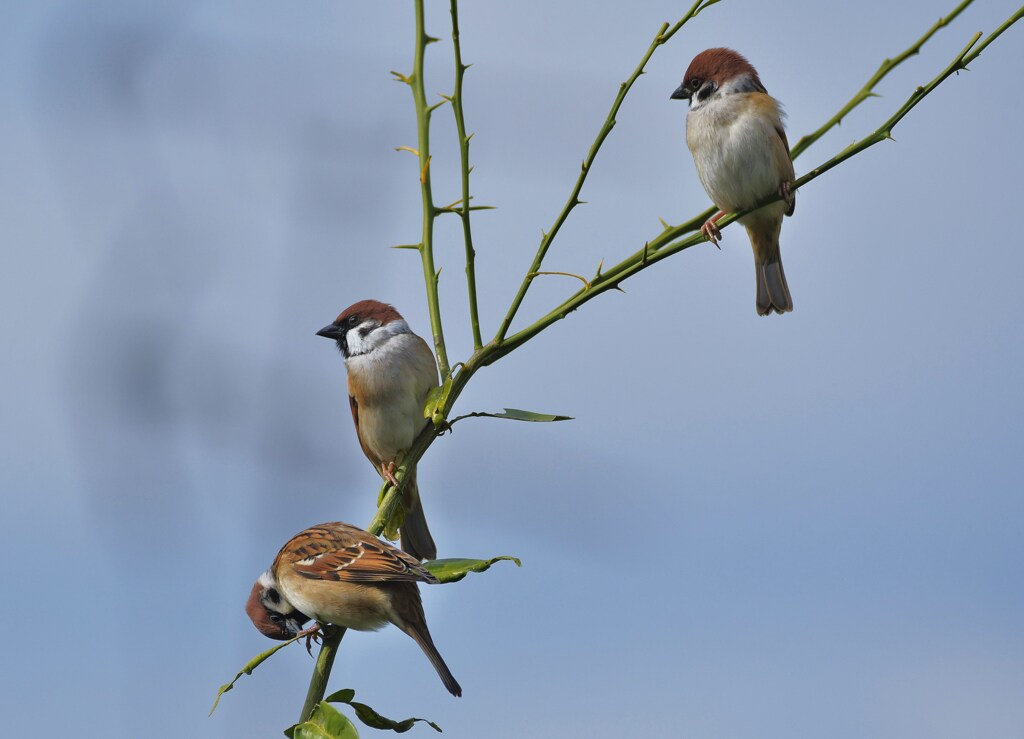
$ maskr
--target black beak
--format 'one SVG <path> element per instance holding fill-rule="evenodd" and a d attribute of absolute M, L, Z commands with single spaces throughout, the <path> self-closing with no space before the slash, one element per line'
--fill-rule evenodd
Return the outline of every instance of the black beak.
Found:
<path fill-rule="evenodd" d="M 686 89 L 685 84 L 680 84 L 680 86 L 671 94 L 670 99 L 677 100 L 691 100 L 691 93 Z"/>
<path fill-rule="evenodd" d="M 303 629 L 304 626 L 310 619 L 299 611 L 293 611 L 286 619 L 285 624 L 287 629 L 290 633 L 293 636 Z"/>
<path fill-rule="evenodd" d="M 345 332 L 338 326 L 332 323 L 319 330 L 316 334 L 318 336 L 324 337 L 332 340 L 339 341 L 344 338 Z"/>

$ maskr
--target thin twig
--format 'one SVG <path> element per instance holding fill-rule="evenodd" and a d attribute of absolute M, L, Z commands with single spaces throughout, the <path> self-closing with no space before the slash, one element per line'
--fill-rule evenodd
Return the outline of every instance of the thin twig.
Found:
<path fill-rule="evenodd" d="M 432 198 L 430 166 L 430 116 L 436 107 L 427 104 L 424 76 L 424 61 L 426 45 L 436 40 L 428 36 L 425 31 L 424 0 L 415 0 L 416 41 L 413 74 L 405 80 L 411 87 L 416 108 L 418 143 L 415 153 L 419 156 L 423 219 L 421 258 L 426 289 L 427 300 L 434 345 L 442 378 L 449 376 L 450 372 L 443 331 L 438 294 L 438 272 L 435 268 L 433 252 L 433 227 L 438 212 Z"/>
<path fill-rule="evenodd" d="M 693 220 L 686 224 L 666 230 L 640 250 L 613 267 L 598 279 L 593 281 L 589 289 L 580 290 L 542 318 L 508 338 L 489 352 L 482 363 L 489 364 L 513 350 L 601 293 L 617 287 L 624 280 L 666 258 L 705 241 L 704 235 L 697 233 L 679 241 L 671 241 L 690 231 Z M 950 76 L 966 68 L 967 63 L 976 59 L 984 48 L 1014 23 L 1024 17 L 1023 6 L 975 48 L 982 34 L 975 34 L 971 40 L 944 70 L 926 85 L 916 89 L 902 106 L 872 133 L 851 145 L 835 156 L 796 180 L 794 189 L 804 186 L 831 169 L 876 144 L 892 138 L 892 130 L 915 106 Z M 722 227 L 763 206 L 781 199 L 775 194 L 751 208 L 729 214 L 717 223 Z"/>
<path fill-rule="evenodd" d="M 634 254 L 595 278 L 589 287 L 580 290 L 537 321 L 502 341 L 494 340 L 475 352 L 454 376 L 442 399 L 439 414 L 448 419 L 451 409 L 467 383 L 479 369 L 496 361 L 531 339 L 587 302 L 608 290 L 618 288 L 621 282 L 665 258 L 705 241 L 702 234 L 696 233 L 680 241 L 672 240 L 696 230 L 704 220 L 702 214 L 681 225 L 666 229 Z M 975 59 L 986 46 L 1024 15 L 1023 6 L 971 52 L 978 40 L 977 34 L 951 64 L 926 86 L 917 89 L 903 106 L 873 133 L 797 180 L 796 188 L 809 183 L 828 170 L 878 142 L 891 137 L 891 130 L 915 105 L 943 81 Z M 378 512 L 370 526 L 373 533 L 378 534 L 383 530 L 383 525 L 395 512 L 400 502 L 398 492 L 388 482 L 381 487 Z M 440 431 L 428 424 L 407 453 L 397 474 L 401 481 L 404 470 L 418 462 Z M 750 211 L 732 213 L 718 222 L 725 226 Z M 775 196 L 750 209 L 754 210 L 779 198 Z"/>
<path fill-rule="evenodd" d="M 543 236 L 536 254 L 498 330 L 495 341 L 499 343 L 504 339 L 532 283 L 533 276 L 538 272 L 552 242 L 574 208 L 581 203 L 579 196 L 587 176 L 602 145 L 616 123 L 616 116 L 626 96 L 639 76 L 644 73 L 644 67 L 658 48 L 665 43 L 687 22 L 698 15 L 703 10 L 721 0 L 697 0 L 686 14 L 672 26 L 663 22 L 649 47 L 628 79 L 620 84 L 618 93 L 604 122 L 583 163 L 575 184 L 567 201 L 551 227 Z"/>
<path fill-rule="evenodd" d="M 945 16 L 940 18 L 926 33 L 907 49 L 893 58 L 885 59 L 875 73 L 864 85 L 859 92 L 831 118 L 815 131 L 802 137 L 792 148 L 792 155 L 794 159 L 817 141 L 831 129 L 839 125 L 848 114 L 868 98 L 877 96 L 874 89 L 890 72 L 911 56 L 918 54 L 923 45 L 939 30 L 953 21 L 974 0 L 964 0 Z"/>
<path fill-rule="evenodd" d="M 466 134 L 463 103 L 463 75 L 470 65 L 464 65 L 462 61 L 458 20 L 458 0 L 451 0 L 452 36 L 454 51 L 455 75 L 454 91 L 450 99 L 459 139 L 462 199 L 462 207 L 458 212 L 462 222 L 466 256 L 466 274 L 471 325 L 475 350 L 480 349 L 482 344 L 477 302 L 475 264 L 475 250 L 473 244 L 470 215 L 472 210 L 470 206 L 470 187 L 469 180 L 471 169 L 469 157 L 469 143 L 472 136 Z"/>

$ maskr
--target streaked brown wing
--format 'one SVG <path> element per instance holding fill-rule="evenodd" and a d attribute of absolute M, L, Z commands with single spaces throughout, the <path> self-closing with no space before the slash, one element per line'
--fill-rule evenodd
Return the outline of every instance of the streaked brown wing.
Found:
<path fill-rule="evenodd" d="M 788 170 L 790 177 L 790 183 L 795 179 L 795 171 L 793 167 L 791 154 L 787 136 L 784 129 L 781 125 L 777 125 L 775 129 L 778 134 L 784 149 L 785 162 L 779 162 L 784 164 L 788 164 Z M 789 207 L 785 213 L 788 216 L 792 216 L 795 210 L 795 203 L 796 199 L 795 192 L 791 194 L 791 201 Z M 781 160 L 781 153 L 779 155 Z"/>
<path fill-rule="evenodd" d="M 436 578 L 415 559 L 403 552 L 382 542 L 361 529 L 339 522 L 312 527 L 293 539 L 290 553 L 295 559 L 291 567 L 299 574 L 310 579 L 357 582 L 402 581 L 436 583 Z"/>
<path fill-rule="evenodd" d="M 351 393 L 348 397 L 349 399 L 350 409 L 354 424 L 358 430 L 359 424 L 359 412 L 357 400 Z"/>
<path fill-rule="evenodd" d="M 355 396 L 350 394 L 349 399 L 350 409 L 354 423 L 359 443 L 364 455 L 368 458 L 375 469 L 379 470 L 382 461 L 374 455 L 364 442 L 360 432 L 359 417 L 359 407 Z"/>

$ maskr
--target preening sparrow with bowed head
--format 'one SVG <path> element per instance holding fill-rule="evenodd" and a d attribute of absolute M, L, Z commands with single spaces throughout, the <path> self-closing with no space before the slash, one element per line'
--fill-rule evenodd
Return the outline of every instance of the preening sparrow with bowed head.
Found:
<path fill-rule="evenodd" d="M 361 448 L 381 476 L 395 484 L 394 469 L 426 424 L 424 408 L 429 391 L 438 386 L 437 366 L 432 352 L 424 340 L 415 334 L 395 308 L 375 300 L 365 300 L 356 303 L 343 311 L 334 322 L 318 331 L 317 335 L 335 340 L 347 366 L 349 404 Z M 400 529 L 402 549 L 418 559 L 434 559 L 438 555 L 423 512 L 416 481 L 416 471 L 412 468 L 405 477 L 403 495 L 404 521 Z"/>
<path fill-rule="evenodd" d="M 686 142 L 693 156 L 700 181 L 720 211 L 704 224 L 702 231 L 715 245 L 722 235 L 716 224 L 726 213 L 749 208 L 774 193 L 779 193 L 784 199 L 765 206 L 739 219 L 746 229 L 753 248 L 757 283 L 756 308 L 759 315 L 792 311 L 793 304 L 782 266 L 779 239 L 783 217 L 794 212 L 796 195 L 790 190 L 795 174 L 778 101 L 768 95 L 754 67 L 739 53 L 725 47 L 704 50 L 692 60 L 680 85 L 670 97 L 690 101 L 686 122 Z"/>
<path fill-rule="evenodd" d="M 414 558 L 358 528 L 342 522 L 330 522 L 309 528 L 298 534 L 283 546 L 271 566 L 253 585 L 245 610 L 260 633 L 273 639 L 286 640 L 301 634 L 303 624 L 312 618 L 320 624 L 330 624 L 360 631 L 377 630 L 390 622 L 414 639 L 431 662 L 448 691 L 457 698 L 463 692 L 435 647 L 426 624 L 417 582 L 436 584 L 438 580 Z"/>

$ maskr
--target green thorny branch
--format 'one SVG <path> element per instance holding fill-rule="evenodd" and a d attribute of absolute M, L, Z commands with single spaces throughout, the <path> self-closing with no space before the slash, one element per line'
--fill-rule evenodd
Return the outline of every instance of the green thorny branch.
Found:
<path fill-rule="evenodd" d="M 481 346 L 477 313 L 472 241 L 469 226 L 470 211 L 468 145 L 462 113 L 462 76 L 468 66 L 462 63 L 458 37 L 457 0 L 450 0 L 456 59 L 455 93 L 433 107 L 427 104 L 423 84 L 423 62 L 426 45 L 435 40 L 424 33 L 424 0 L 416 0 L 416 47 L 413 77 L 395 76 L 411 85 L 416 100 L 424 216 L 424 240 L 418 247 L 422 255 L 432 329 L 443 379 L 442 390 L 425 412 L 435 423 L 427 425 L 406 454 L 396 474 L 400 487 L 407 473 L 448 425 L 446 421 L 459 395 L 478 369 L 493 363 L 594 298 L 655 263 L 704 241 L 698 229 L 714 212 L 714 207 L 677 226 L 668 226 L 636 252 L 610 268 L 599 266 L 594 278 L 552 310 L 516 333 L 508 335 L 512 322 L 559 229 L 580 201 L 579 195 L 600 148 L 614 126 L 619 108 L 655 51 L 700 12 L 722 0 L 699 0 L 673 25 L 663 24 L 629 78 L 621 84 L 609 113 L 590 148 L 569 197 L 550 229 L 544 233 L 536 254 L 493 340 Z M 445 354 L 432 249 L 432 221 L 441 212 L 457 212 L 463 220 L 474 345 L 474 353 L 452 373 Z M 876 144 L 891 138 L 893 129 L 917 104 L 949 77 L 965 69 L 993 41 L 1024 16 L 1023 6 L 983 40 L 979 32 L 932 81 L 915 89 L 905 103 L 873 132 L 797 179 L 793 189 L 806 185 L 827 171 Z M 462 198 L 452 206 L 437 208 L 431 199 L 429 172 L 429 118 L 434 109 L 447 100 L 453 103 L 459 136 L 462 167 Z M 918 51 L 937 31 L 957 17 L 973 0 L 964 0 L 905 51 L 885 61 L 858 93 L 818 129 L 799 140 L 792 150 L 795 159 L 865 100 L 875 96 L 873 89 L 891 71 Z M 367 529 L 378 536 L 400 507 L 400 490 L 385 482 L 380 491 L 380 507 Z M 755 209 L 778 199 L 776 195 L 748 210 L 729 214 L 718 223 L 722 228 Z"/>
<path fill-rule="evenodd" d="M 549 230 L 543 233 L 539 248 L 497 332 L 495 342 L 500 343 L 504 340 L 509 328 L 525 297 L 556 235 L 574 208 L 581 203 L 579 195 L 595 159 L 605 140 L 615 125 L 617 113 L 636 80 L 644 73 L 644 68 L 657 49 L 668 41 L 687 22 L 698 15 L 701 11 L 721 0 L 698 0 L 680 20 L 670 27 L 668 23 L 663 23 L 649 47 L 628 79 L 620 85 L 617 95 L 605 120 L 581 167 L 581 171 L 566 203 Z"/>
<path fill-rule="evenodd" d="M 438 295 L 439 271 L 435 269 L 433 253 L 433 238 L 434 222 L 438 215 L 445 210 L 436 206 L 433 201 L 431 182 L 430 122 L 433 111 L 448 101 L 444 98 L 438 103 L 428 106 L 424 78 L 425 49 L 428 45 L 439 40 L 426 34 L 424 4 L 421 0 L 417 0 L 415 7 L 416 38 L 413 71 L 410 76 L 392 72 L 396 79 L 410 86 L 416 107 L 418 142 L 416 150 L 406 147 L 398 147 L 416 154 L 419 161 L 419 178 L 421 189 L 423 220 L 421 242 L 415 246 L 420 253 L 424 275 L 430 319 L 435 349 L 442 376 L 447 379 L 450 372 L 443 332 Z"/>
<path fill-rule="evenodd" d="M 462 220 L 466 257 L 466 273 L 468 292 L 470 317 L 475 351 L 481 349 L 482 343 L 477 303 L 475 265 L 475 251 L 473 245 L 470 216 L 470 186 L 469 179 L 472 168 L 469 163 L 469 144 L 472 134 L 467 135 L 464 118 L 463 99 L 463 80 L 465 72 L 470 67 L 462 62 L 458 21 L 458 7 L 457 0 L 450 2 L 455 71 L 454 92 L 450 98 L 456 123 L 460 153 L 461 193 L 460 207 L 456 210 Z"/>
<path fill-rule="evenodd" d="M 609 289 L 617 289 L 623 281 L 657 262 L 704 241 L 698 229 L 716 209 L 712 208 L 677 226 L 668 226 L 634 253 L 611 267 L 599 266 L 596 274 L 584 286 L 542 317 L 515 333 L 506 335 L 512 320 L 539 269 L 556 233 L 575 206 L 581 202 L 578 197 L 598 151 L 615 124 L 615 117 L 626 95 L 656 50 L 665 43 L 688 21 L 719 0 L 698 0 L 674 25 L 662 24 L 634 71 L 620 86 L 610 111 L 588 153 L 568 200 L 549 231 L 545 235 L 495 338 L 474 352 L 442 386 L 441 392 L 426 412 L 435 422 L 424 429 L 405 456 L 396 476 L 401 484 L 407 470 L 416 464 L 436 437 L 444 432 L 447 418 L 461 392 L 477 370 L 498 360 L 581 306 Z M 918 87 L 906 102 L 876 130 L 796 180 L 794 189 L 801 187 L 855 155 L 888 138 L 898 122 L 926 96 L 951 75 L 968 66 L 988 45 L 1022 17 L 1024 6 L 979 43 L 982 34 L 976 34 L 971 41 L 937 77 L 923 87 Z M 915 54 L 940 29 L 962 12 L 972 0 L 963 0 L 905 51 L 885 62 L 858 93 L 818 130 L 798 142 L 800 154 L 864 100 L 873 96 L 873 88 L 898 65 Z M 378 512 L 368 527 L 372 533 L 381 534 L 385 522 L 395 515 L 400 502 L 399 492 L 386 482 L 380 490 Z M 776 200 L 778 196 L 773 196 L 749 210 L 730 214 L 718 222 L 721 227 L 727 225 L 746 213 Z M 423 0 L 416 0 L 417 8 L 421 9 Z"/>

